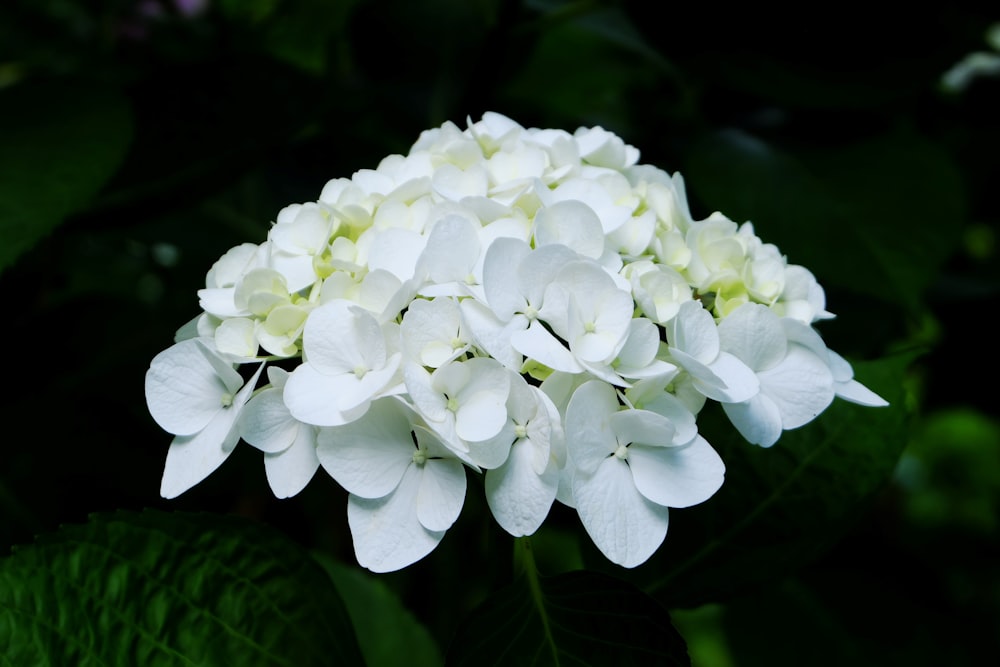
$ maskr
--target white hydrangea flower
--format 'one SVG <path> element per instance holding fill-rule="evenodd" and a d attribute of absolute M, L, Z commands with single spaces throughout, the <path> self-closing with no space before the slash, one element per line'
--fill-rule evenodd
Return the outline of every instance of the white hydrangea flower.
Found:
<path fill-rule="evenodd" d="M 539 389 L 530 385 L 518 374 L 511 379 L 510 391 L 506 407 L 513 440 L 509 445 L 508 454 L 503 462 L 485 472 L 484 481 L 488 505 L 497 521 L 506 531 L 515 536 L 531 535 L 537 530 L 546 517 L 557 495 L 560 474 L 565 462 L 565 443 L 560 414 L 550 398 Z"/>
<path fill-rule="evenodd" d="M 760 391 L 745 401 L 722 401 L 723 408 L 734 425 L 749 442 L 767 447 L 775 444 L 783 430 L 797 428 L 811 421 L 830 405 L 835 395 L 834 382 L 827 359 L 809 347 L 789 338 L 778 316 L 762 304 L 745 304 L 737 309 L 719 324 L 718 330 L 722 348 L 742 361 L 755 373 L 760 385 Z"/>
<path fill-rule="evenodd" d="M 611 561 L 630 569 L 646 561 L 664 540 L 667 532 L 669 507 L 685 507 L 702 502 L 712 496 L 722 483 L 725 470 L 722 460 L 706 441 L 698 436 L 687 442 L 676 442 L 677 430 L 671 420 L 655 411 L 622 409 L 610 385 L 593 379 L 579 387 L 573 394 L 566 411 L 566 434 L 569 459 L 573 467 L 572 482 L 573 502 L 587 531 L 597 546 Z"/>
<path fill-rule="evenodd" d="M 419 418 L 400 401 L 390 397 L 378 400 L 363 418 L 347 425 L 321 430 L 318 437 L 318 457 L 323 468 L 350 493 L 348 503 L 348 519 L 358 563 L 375 572 L 388 572 L 400 569 L 422 558 L 434 549 L 457 518 L 464 503 L 467 483 L 463 464 L 432 432 L 422 426 Z"/>
<path fill-rule="evenodd" d="M 297 495 L 321 467 L 348 491 L 348 520 L 359 563 L 379 573 L 406 567 L 434 550 L 464 506 L 467 469 L 480 475 L 492 517 L 512 536 L 532 535 L 540 528 L 556 500 L 576 509 L 590 538 L 609 559 L 627 568 L 641 565 L 659 547 L 667 531 L 668 509 L 707 501 L 720 486 L 725 473 L 722 461 L 697 430 L 706 401 L 720 402 L 736 430 L 752 443 L 767 446 L 818 416 L 835 397 L 868 407 L 887 403 L 855 379 L 851 364 L 826 346 L 813 324 L 832 317 L 818 279 L 758 236 L 752 223 L 738 224 L 719 211 L 699 220 L 691 215 L 682 174 L 639 163 L 639 150 L 605 127 L 527 128 L 505 115 L 489 112 L 462 127 L 449 121 L 421 133 L 409 150 L 323 184 L 317 199 L 282 207 L 262 243 L 237 245 L 214 262 L 197 297 L 201 312 L 175 332 L 175 344 L 155 357 L 146 376 L 147 405 L 154 420 L 172 435 L 160 493 L 172 498 L 201 481 L 225 460 L 241 438 L 263 453 L 267 481 L 276 497 Z M 271 362 L 267 386 L 254 390 L 266 362 Z"/>
<path fill-rule="evenodd" d="M 166 498 L 176 497 L 204 479 L 229 457 L 239 440 L 237 421 L 241 411 L 247 402 L 264 367 L 262 362 L 250 379 L 245 382 L 232 363 L 222 357 L 206 339 L 194 338 L 177 343 L 155 356 L 145 376 L 145 394 L 150 414 L 159 426 L 175 436 L 168 451 L 160 492 Z"/>
<path fill-rule="evenodd" d="M 707 398 L 725 403 L 735 403 L 748 400 L 759 392 L 759 380 L 743 360 L 722 348 L 719 329 L 710 313 L 695 300 L 682 304 L 676 317 L 668 323 L 667 334 L 668 348 L 671 360 L 689 374 L 694 387 Z"/>
<path fill-rule="evenodd" d="M 379 324 L 371 313 L 345 300 L 334 300 L 317 307 L 309 316 L 303 335 L 305 361 L 292 372 L 285 386 L 284 399 L 292 415 L 300 421 L 319 426 L 331 426 L 344 424 L 362 416 L 375 398 L 395 393 L 402 355 L 398 348 L 398 328 Z"/>
<path fill-rule="evenodd" d="M 284 276 L 288 290 L 293 293 L 308 288 L 316 282 L 318 278 L 315 268 L 315 260 L 327 247 L 329 240 L 335 229 L 335 222 L 327 211 L 314 201 L 303 204 L 294 204 L 282 209 L 277 216 L 276 223 L 269 231 L 268 238 L 271 242 L 270 266 Z"/>
<path fill-rule="evenodd" d="M 298 494 L 311 480 L 320 464 L 316 454 L 317 427 L 301 422 L 293 417 L 284 401 L 283 394 L 289 373 L 283 369 L 272 366 L 267 369 L 270 386 L 257 393 L 249 400 L 240 416 L 238 423 L 240 436 L 248 443 L 263 452 L 267 480 L 275 496 L 279 498 L 286 498 Z"/>

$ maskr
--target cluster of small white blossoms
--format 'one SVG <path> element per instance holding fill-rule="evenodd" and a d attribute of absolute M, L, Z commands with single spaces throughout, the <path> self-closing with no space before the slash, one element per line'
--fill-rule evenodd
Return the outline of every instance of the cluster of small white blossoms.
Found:
<path fill-rule="evenodd" d="M 708 399 L 718 402 L 746 441 L 765 447 L 819 415 L 837 396 L 864 406 L 887 404 L 855 379 L 850 364 L 827 347 L 812 325 L 828 317 L 823 291 L 812 274 L 757 237 L 751 223 L 737 224 L 720 213 L 693 220 L 680 175 L 638 163 L 639 151 L 600 126 L 569 131 L 526 128 L 501 114 L 488 113 L 464 130 L 450 122 L 422 133 L 407 155 L 389 155 L 378 166 L 327 182 L 317 200 L 281 209 L 264 242 L 232 247 L 211 268 L 199 296 L 202 313 L 177 332 L 174 345 L 154 357 L 146 376 L 145 391 L 151 416 L 174 437 L 167 454 L 160 494 L 171 499 L 200 482 L 223 463 L 241 439 L 263 452 L 267 481 L 276 497 L 294 496 L 322 469 L 348 492 L 348 519 L 358 563 L 376 572 L 394 571 L 415 562 L 435 549 L 464 507 L 468 470 L 481 475 L 492 517 L 513 537 L 534 534 L 557 501 L 575 509 L 594 544 L 613 562 L 631 569 L 647 560 L 666 538 L 669 509 L 706 502 L 724 483 L 724 461 L 698 431 L 695 419 Z"/>

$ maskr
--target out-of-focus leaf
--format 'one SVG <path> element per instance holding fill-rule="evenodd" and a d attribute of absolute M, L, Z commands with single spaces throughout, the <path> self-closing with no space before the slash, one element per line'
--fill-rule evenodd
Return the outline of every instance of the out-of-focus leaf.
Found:
<path fill-rule="evenodd" d="M 15 665 L 274 665 L 363 664 L 351 623 L 333 583 L 306 551 L 280 533 L 261 524 L 233 516 L 171 513 L 150 510 L 140 513 L 124 512 L 95 516 L 86 524 L 66 526 L 28 546 L 20 547 L 0 563 L 0 641 L 7 664 Z"/>
<path fill-rule="evenodd" d="M 897 471 L 896 480 L 904 492 L 900 503 L 911 524 L 925 529 L 942 527 L 984 537 L 995 535 L 1000 524 L 1000 424 L 993 418 L 968 408 L 960 408 L 939 411 L 924 418 L 911 444 L 904 454 Z"/>
<path fill-rule="evenodd" d="M 504 103 L 528 109 L 534 114 L 546 114 L 531 122 L 550 127 L 561 127 L 571 132 L 580 126 L 601 125 L 614 132 L 628 126 L 629 111 L 624 100 L 635 98 L 658 85 L 656 70 L 636 66 L 635 57 L 615 39 L 603 35 L 596 39 L 594 29 L 583 20 L 554 23 L 546 27 L 532 47 L 533 51 L 518 73 L 506 83 L 502 92 Z M 538 99 L 545 99 L 545 105 L 538 105 Z"/>
<path fill-rule="evenodd" d="M 346 39 L 345 28 L 347 17 L 360 0 L 341 0 L 332 3 L 324 0 L 298 0 L 294 2 L 286 2 L 281 12 L 268 23 L 265 40 L 268 50 L 280 59 L 311 74 L 320 75 L 326 71 L 329 57 L 328 49 Z"/>
<path fill-rule="evenodd" d="M 127 100 L 116 90 L 61 80 L 24 83 L 0 92 L 0 247 L 0 270 L 8 267 L 73 213 L 84 207 L 116 172 L 129 146 L 132 128 L 131 114 Z"/>
<path fill-rule="evenodd" d="M 443 663 L 440 650 L 425 626 L 421 624 L 382 581 L 356 567 L 352 567 L 336 561 L 323 553 L 315 553 L 317 560 L 326 569 L 344 600 L 356 630 L 358 639 L 367 667 L 437 667 Z"/>
<path fill-rule="evenodd" d="M 872 667 L 881 663 L 871 661 L 861 640 L 847 629 L 833 610 L 829 608 L 810 590 L 795 578 L 789 578 L 753 595 L 741 597 L 726 605 L 723 617 L 726 638 L 736 664 L 805 665 L 812 667 L 838 667 L 845 665 Z"/>
<path fill-rule="evenodd" d="M 706 137 L 692 147 L 684 174 L 688 185 L 701 201 L 738 222 L 751 221 L 763 241 L 777 244 L 791 263 L 804 265 L 816 274 L 822 284 L 836 285 L 917 311 L 936 273 L 960 243 L 965 211 L 960 176 L 945 152 L 913 132 L 901 130 L 839 148 L 796 157 L 739 130 L 724 130 Z"/>
<path fill-rule="evenodd" d="M 258 23 L 269 19 L 283 4 L 282 0 L 216 0 L 218 7 L 227 19 L 235 21 L 245 21 L 251 23 Z"/>
<path fill-rule="evenodd" d="M 785 432 L 772 448 L 760 448 L 743 441 L 718 407 L 710 403 L 699 417 L 699 430 L 719 451 L 727 465 L 727 480 L 720 490 L 704 504 L 671 512 L 671 525 L 665 542 L 650 561 L 627 576 L 670 607 L 690 607 L 722 600 L 782 577 L 822 553 L 843 536 L 877 492 L 887 485 L 906 441 L 909 413 L 904 406 L 903 377 L 914 355 L 909 353 L 855 366 L 858 379 L 892 403 L 884 408 L 861 407 L 838 399 L 818 419 L 802 428 Z"/>
<path fill-rule="evenodd" d="M 566 666 L 643 665 L 690 666 L 685 641 L 672 626 L 668 612 L 654 600 L 631 585 L 611 576 L 589 571 L 575 571 L 550 577 L 526 574 L 490 597 L 460 625 L 447 655 L 447 666 L 516 665 L 520 667 L 559 665 Z"/>

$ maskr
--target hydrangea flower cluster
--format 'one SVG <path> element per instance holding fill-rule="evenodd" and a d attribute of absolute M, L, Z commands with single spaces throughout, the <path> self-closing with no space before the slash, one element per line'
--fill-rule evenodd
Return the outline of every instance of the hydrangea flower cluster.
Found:
<path fill-rule="evenodd" d="M 357 561 L 374 572 L 393 571 L 414 563 L 435 549 L 464 506 L 469 471 L 480 475 L 494 520 L 514 537 L 538 530 L 556 500 L 576 509 L 589 537 L 609 560 L 629 569 L 646 561 L 666 538 L 669 510 L 707 501 L 723 484 L 725 463 L 698 431 L 696 418 L 708 399 L 717 402 L 747 442 L 766 447 L 818 416 L 837 396 L 865 406 L 887 403 L 856 380 L 848 362 L 827 347 L 813 325 L 829 317 L 823 290 L 807 268 L 788 263 L 778 248 L 759 239 L 750 223 L 737 224 L 718 212 L 698 221 L 690 215 L 682 177 L 639 162 L 638 150 L 604 128 L 529 129 L 498 113 L 488 113 L 463 129 L 449 122 L 421 134 L 407 155 L 390 155 L 376 167 L 326 182 L 317 201 L 290 205 L 280 211 L 262 243 L 234 246 L 212 266 L 198 295 L 202 313 L 177 332 L 174 345 L 155 356 L 144 380 L 148 409 L 161 428 L 175 436 L 167 453 L 160 494 L 173 499 L 220 467 L 241 440 L 262 451 L 268 485 L 277 497 L 295 496 L 321 468 L 348 492 L 347 511 Z"/>

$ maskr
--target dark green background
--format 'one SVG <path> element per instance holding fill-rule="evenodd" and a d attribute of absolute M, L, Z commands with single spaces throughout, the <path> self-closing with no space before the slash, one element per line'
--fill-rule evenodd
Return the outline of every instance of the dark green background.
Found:
<path fill-rule="evenodd" d="M 99 511 L 152 507 L 242 514 L 271 524 L 303 544 L 353 563 L 342 490 L 321 472 L 298 498 L 277 502 L 267 488 L 259 453 L 244 445 L 208 480 L 172 502 L 158 498 L 159 479 L 169 438 L 147 416 L 142 378 L 152 356 L 171 344 L 174 331 L 198 312 L 196 293 L 212 263 L 234 244 L 263 241 L 270 222 L 285 204 L 315 200 L 326 180 L 376 166 L 384 155 L 406 152 L 422 130 L 495 110 L 533 127 L 604 126 L 641 150 L 642 161 L 684 174 L 696 217 L 719 209 L 815 272 L 838 319 L 819 325 L 830 346 L 858 364 L 913 353 L 896 394 L 903 454 L 894 473 L 872 480 L 859 469 L 856 484 L 877 490 L 842 511 L 848 523 L 809 528 L 809 548 L 784 568 L 761 546 L 740 587 L 676 586 L 674 618 L 697 665 L 861 664 L 976 665 L 1000 648 L 1000 538 L 1000 429 L 994 415 L 998 363 L 992 321 L 1000 305 L 996 249 L 1000 142 L 1000 76 L 983 76 L 958 93 L 941 88 L 941 75 L 972 51 L 991 52 L 984 34 L 998 16 L 961 7 L 878 18 L 847 7 L 664 9 L 652 16 L 649 2 L 594 2 L 218 0 L 197 16 L 185 17 L 171 2 L 14 1 L 0 7 L 0 287 L 6 389 L 0 410 L 7 431 L 0 448 L 0 542 L 5 548 Z M 443 643 L 456 624 L 509 569 L 510 541 L 489 518 L 478 482 L 472 482 L 464 514 L 434 555 L 385 580 Z M 564 569 L 559 543 L 583 532 L 572 513 L 557 507 L 539 542 L 551 550 L 542 567 Z M 699 532 L 690 526 L 713 511 L 710 502 L 699 512 L 677 511 L 664 549 Z M 468 576 L 467 586 L 445 598 L 434 584 L 455 569 Z M 801 515 L 787 530 L 804 532 L 809 518 Z M 743 470 L 730 458 L 730 482 Z"/>

